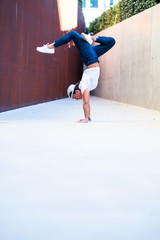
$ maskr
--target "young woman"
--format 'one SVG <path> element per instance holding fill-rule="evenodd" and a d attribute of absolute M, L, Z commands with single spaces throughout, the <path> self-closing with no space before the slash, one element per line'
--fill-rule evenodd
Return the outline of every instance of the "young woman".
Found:
<path fill-rule="evenodd" d="M 99 62 L 99 57 L 108 51 L 113 47 L 115 43 L 115 39 L 111 37 L 93 36 L 88 35 L 84 33 L 81 34 L 81 35 L 76 32 L 72 30 L 64 36 L 53 43 L 45 45 L 41 47 L 37 47 L 37 51 L 44 53 L 53 54 L 55 53 L 55 49 L 65 44 L 66 44 L 72 40 L 74 41 L 75 45 L 79 51 L 81 60 L 86 66 L 86 68 L 83 73 L 81 81 L 76 84 L 72 84 L 68 87 L 67 92 L 68 96 L 72 98 L 77 100 L 79 99 L 83 99 L 83 106 L 84 114 L 85 118 L 80 120 L 79 121 L 79 122 L 84 123 L 86 123 L 91 120 L 90 115 L 90 91 L 94 90 L 97 86 L 100 73 Z M 100 44 L 93 46 L 91 46 L 93 42 L 96 42 Z"/>

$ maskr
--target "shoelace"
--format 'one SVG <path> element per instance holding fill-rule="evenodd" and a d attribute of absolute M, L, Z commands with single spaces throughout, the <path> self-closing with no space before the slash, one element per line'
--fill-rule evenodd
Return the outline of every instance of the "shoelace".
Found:
<path fill-rule="evenodd" d="M 43 44 L 43 46 L 46 46 L 50 44 L 48 42 L 47 44 Z"/>

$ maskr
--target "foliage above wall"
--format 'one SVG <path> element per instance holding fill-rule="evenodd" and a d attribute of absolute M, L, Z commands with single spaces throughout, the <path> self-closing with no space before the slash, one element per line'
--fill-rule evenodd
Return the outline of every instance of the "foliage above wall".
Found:
<path fill-rule="evenodd" d="M 94 20 L 86 30 L 87 33 L 90 32 L 96 33 L 101 31 L 120 22 L 149 8 L 155 5 L 160 1 L 152 0 L 122 0 L 117 4 L 115 5 L 102 14 L 102 15 Z"/>
<path fill-rule="evenodd" d="M 78 0 L 80 6 L 82 9 L 82 1 L 84 0 Z"/>

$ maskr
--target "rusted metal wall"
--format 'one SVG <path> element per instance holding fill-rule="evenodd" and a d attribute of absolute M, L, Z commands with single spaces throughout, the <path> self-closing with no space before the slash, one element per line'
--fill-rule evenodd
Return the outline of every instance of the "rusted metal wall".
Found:
<path fill-rule="evenodd" d="M 61 31 L 60 26 L 57 0 L 0 0 L 0 111 L 3 111 L 20 107 L 48 101 L 64 97 L 66 96 L 66 90 L 69 84 L 77 82 L 80 78 L 82 73 L 82 66 L 77 48 L 66 45 L 56 49 L 56 54 L 52 55 L 39 53 L 36 51 L 36 47 L 48 42 L 52 42 L 62 36 L 67 32 Z M 74 30 L 80 32 L 84 31 L 84 19 L 80 8 L 78 6 L 77 26 Z"/>

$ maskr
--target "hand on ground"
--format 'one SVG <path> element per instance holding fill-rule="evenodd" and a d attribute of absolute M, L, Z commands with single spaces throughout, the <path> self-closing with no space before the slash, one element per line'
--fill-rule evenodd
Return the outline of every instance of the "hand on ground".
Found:
<path fill-rule="evenodd" d="M 81 120 L 77 121 L 77 123 L 88 123 L 88 119 L 79 119 Z"/>

